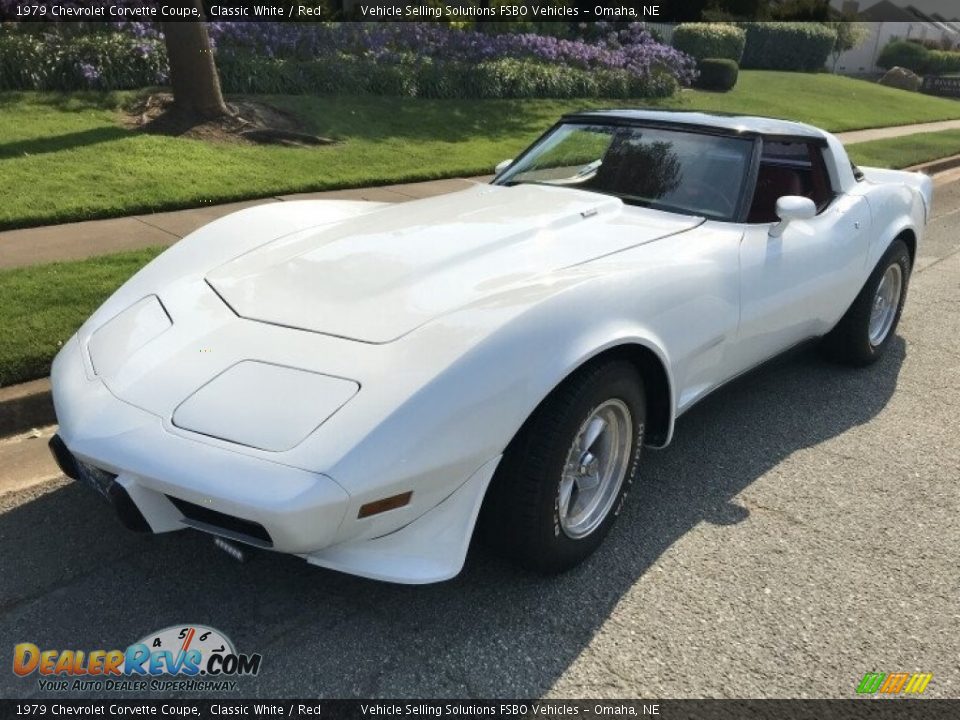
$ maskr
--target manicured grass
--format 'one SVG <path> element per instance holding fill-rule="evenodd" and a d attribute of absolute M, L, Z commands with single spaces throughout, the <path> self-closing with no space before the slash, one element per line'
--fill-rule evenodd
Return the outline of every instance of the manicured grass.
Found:
<path fill-rule="evenodd" d="M 118 286 L 163 249 L 155 248 L 94 258 L 82 261 L 60 263 L 0 271 L 0 374 L 0 387 L 48 375 L 50 362 L 60 346 Z M 904 167 L 951 154 L 960 154 L 960 129 L 856 144 L 849 148 L 851 156 L 858 164 L 881 167 Z"/>
<path fill-rule="evenodd" d="M 948 156 L 960 154 L 960 130 L 955 129 L 937 132 L 917 134 L 894 138 L 859 143 L 848 147 L 848 151 L 852 159 L 859 165 L 892 168 L 902 168 Z"/>
<path fill-rule="evenodd" d="M 118 109 L 132 94 L 74 94 L 0 93 L 0 173 L 4 195 L 0 210 L 0 229 L 130 214 L 280 194 L 488 173 L 497 161 L 516 154 L 564 112 L 614 106 L 641 106 L 643 101 L 559 100 L 444 101 L 403 98 L 284 96 L 265 100 L 299 114 L 308 130 L 341 141 L 332 147 L 289 148 L 210 143 L 182 138 L 145 135 L 121 126 Z M 687 91 L 656 106 L 674 109 L 697 109 L 778 116 L 807 121 L 834 131 L 960 118 L 960 103 L 830 75 L 744 71 L 736 88 L 728 94 Z"/>
<path fill-rule="evenodd" d="M 810 123 L 833 133 L 867 128 L 891 126 L 960 118 L 960 102 L 886 87 L 875 83 L 822 73 L 814 74 L 759 71 L 743 71 L 735 88 L 728 93 L 712 93 L 700 91 L 686 91 L 664 103 L 672 109 L 694 109 L 777 117 Z"/>
<path fill-rule="evenodd" d="M 0 117 L 13 119 L 0 127 L 0 164 L 4 179 L 4 201 L 0 206 L 0 228 L 120 215 L 289 193 L 488 173 L 497 162 L 516 153 L 565 112 L 585 105 L 576 101 L 496 101 L 449 102 L 391 98 L 270 97 L 265 100 L 296 112 L 312 132 L 342 141 L 333 146 L 310 148 L 216 144 L 190 139 L 142 134 L 119 126 L 113 105 L 124 97 L 73 96 L 67 99 L 48 95 L 0 95 Z"/>
<path fill-rule="evenodd" d="M 0 271 L 0 363 L 0 387 L 48 375 L 51 360 L 61 346 L 108 296 L 137 270 L 158 254 L 163 248 L 153 248 L 85 260 Z"/>

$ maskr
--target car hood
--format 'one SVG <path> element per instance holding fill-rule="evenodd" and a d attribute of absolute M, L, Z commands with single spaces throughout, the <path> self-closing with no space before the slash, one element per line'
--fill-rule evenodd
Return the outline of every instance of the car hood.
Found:
<path fill-rule="evenodd" d="M 479 186 L 461 192 L 387 207 L 365 214 L 277 239 L 217 267 L 206 275 L 206 281 L 239 316 L 252 320 L 372 343 L 391 342 L 434 318 L 490 296 L 540 280 L 552 272 L 697 226 L 703 219 L 649 211 L 649 221 L 631 222 L 631 232 L 604 232 L 625 211 L 620 199 L 572 189 L 535 185 Z"/>

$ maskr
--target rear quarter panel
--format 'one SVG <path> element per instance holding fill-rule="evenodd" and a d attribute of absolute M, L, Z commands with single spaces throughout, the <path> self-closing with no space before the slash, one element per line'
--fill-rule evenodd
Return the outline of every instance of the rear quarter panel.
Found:
<path fill-rule="evenodd" d="M 910 231 L 916 236 L 918 247 L 932 207 L 932 181 L 929 176 L 920 173 L 871 168 L 861 168 L 866 178 L 858 183 L 852 192 L 864 195 L 869 203 L 873 220 L 873 231 L 870 244 L 867 263 L 867 272 L 873 269 L 892 241 L 904 231 Z"/>

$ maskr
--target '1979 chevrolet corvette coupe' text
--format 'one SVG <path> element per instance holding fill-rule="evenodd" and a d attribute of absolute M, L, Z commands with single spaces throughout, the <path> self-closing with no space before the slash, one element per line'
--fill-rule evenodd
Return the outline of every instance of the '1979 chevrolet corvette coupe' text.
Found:
<path fill-rule="evenodd" d="M 638 469 L 642 446 L 668 445 L 676 417 L 718 386 L 797 343 L 817 337 L 836 359 L 863 366 L 882 354 L 895 332 L 931 201 L 932 181 L 921 174 L 854 167 L 836 137 L 808 125 L 761 118 L 627 110 L 567 115 L 516 159 L 501 164 L 493 183 L 406 204 L 335 201 L 282 202 L 244 209 L 197 230 L 143 268 L 94 313 L 56 357 L 51 377 L 60 431 L 51 444 L 63 471 L 103 492 L 130 528 L 158 533 L 191 527 L 219 536 L 221 544 L 241 543 L 299 555 L 314 564 L 377 579 L 409 583 L 439 582 L 460 572 L 474 528 L 493 546 L 534 570 L 561 572 L 593 553 L 613 523 Z"/>

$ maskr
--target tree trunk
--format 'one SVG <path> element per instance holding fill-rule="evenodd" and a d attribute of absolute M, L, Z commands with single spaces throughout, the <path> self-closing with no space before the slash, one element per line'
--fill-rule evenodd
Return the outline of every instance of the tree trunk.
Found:
<path fill-rule="evenodd" d="M 205 23 L 201 22 L 161 22 L 168 57 L 175 108 L 186 116 L 203 120 L 218 118 L 229 114 L 223 99 L 218 75 Z M 199 0 L 193 0 L 194 5 L 203 13 Z"/>

